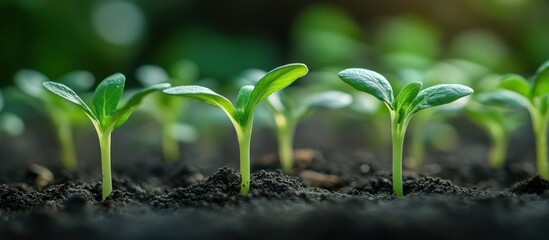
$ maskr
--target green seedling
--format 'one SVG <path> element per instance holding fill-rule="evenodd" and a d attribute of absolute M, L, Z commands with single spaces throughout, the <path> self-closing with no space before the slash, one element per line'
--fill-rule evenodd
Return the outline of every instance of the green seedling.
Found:
<path fill-rule="evenodd" d="M 502 90 L 483 95 L 483 101 L 492 103 L 505 104 L 511 106 L 515 106 L 526 108 L 530 115 L 535 138 L 537 164 L 538 174 L 545 179 L 549 179 L 548 144 L 547 138 L 549 121 L 549 60 L 538 68 L 531 82 L 519 75 L 513 74 L 505 76 L 499 86 Z"/>
<path fill-rule="evenodd" d="M 494 168 L 500 168 L 504 166 L 508 146 L 512 132 L 522 125 L 524 121 L 524 117 L 523 114 L 517 114 L 516 112 L 512 112 L 505 109 L 489 106 L 477 100 L 474 100 L 469 102 L 465 110 L 466 116 L 484 130 L 488 136 L 491 143 L 488 158 L 490 166 Z"/>
<path fill-rule="evenodd" d="M 191 141 L 195 139 L 195 129 L 187 125 L 183 125 L 179 120 L 185 108 L 184 102 L 172 97 L 162 94 L 152 96 L 152 114 L 160 124 L 162 132 L 162 148 L 164 159 L 171 162 L 178 160 L 180 154 L 178 141 Z M 136 73 L 137 78 L 145 87 L 167 82 L 173 85 L 183 85 L 192 83 L 197 80 L 198 70 L 195 64 L 189 61 L 181 61 L 174 64 L 174 72 L 171 78 L 166 71 L 158 66 L 150 65 L 146 65 L 139 68 Z"/>
<path fill-rule="evenodd" d="M 166 89 L 163 92 L 167 94 L 187 97 L 196 99 L 209 104 L 220 107 L 227 115 L 235 128 L 239 144 L 241 184 L 240 193 L 245 196 L 249 193 L 250 185 L 250 144 L 252 131 L 254 111 L 257 105 L 262 101 L 275 92 L 288 86 L 300 77 L 304 76 L 308 71 L 307 67 L 303 64 L 288 64 L 272 70 L 260 79 L 255 85 L 246 85 L 241 88 L 237 96 L 236 105 L 234 105 L 225 97 L 205 87 L 193 85 L 189 86 L 179 86 Z"/>
<path fill-rule="evenodd" d="M 296 128 L 300 121 L 310 114 L 316 109 L 333 109 L 342 108 L 348 106 L 352 101 L 351 95 L 340 91 L 326 90 L 322 91 L 310 89 L 314 87 L 299 87 L 296 89 L 287 89 L 290 90 L 295 90 L 294 92 L 280 91 L 269 96 L 266 103 L 269 107 L 270 112 L 274 120 L 274 125 L 278 143 L 278 153 L 281 166 L 283 171 L 287 173 L 291 173 L 294 165 L 293 148 L 293 141 Z M 256 82 L 266 73 L 260 70 L 248 70 L 244 76 L 245 80 Z"/>
<path fill-rule="evenodd" d="M 395 98 L 391 86 L 385 77 L 378 73 L 370 70 L 354 68 L 344 70 L 339 73 L 339 77 L 346 83 L 358 90 L 372 95 L 384 103 L 388 109 L 391 116 L 392 148 L 392 171 L 393 191 L 398 197 L 403 196 L 402 175 L 402 165 L 403 145 L 406 129 L 413 115 L 421 110 L 449 103 L 473 93 L 472 89 L 466 86 L 458 84 L 440 84 L 421 90 L 422 83 L 417 81 L 411 82 L 405 85 Z"/>
<path fill-rule="evenodd" d="M 278 150 L 280 162 L 283 170 L 288 173 L 292 172 L 294 163 L 293 152 L 293 141 L 295 133 L 295 130 L 300 121 L 302 120 L 316 108 L 336 109 L 344 107 L 350 104 L 353 98 L 348 94 L 337 91 L 326 91 L 312 94 L 299 99 L 298 97 L 288 98 L 290 97 L 284 97 L 284 101 L 280 99 L 279 94 L 274 94 L 268 97 L 268 103 L 271 114 L 273 115 L 278 144 Z"/>
<path fill-rule="evenodd" d="M 44 90 L 42 83 L 49 81 L 47 77 L 40 73 L 33 70 L 24 69 L 19 71 L 15 75 L 15 85 L 24 93 L 29 97 L 33 99 L 38 103 L 37 108 L 43 109 L 48 117 L 53 127 L 59 145 L 61 162 L 66 169 L 73 170 L 77 167 L 77 162 L 74 144 L 73 134 L 73 130 L 75 119 L 79 117 L 76 109 L 64 102 L 54 95 Z M 93 76 L 89 72 L 83 71 L 74 71 L 62 77 L 60 82 L 70 86 L 73 89 L 78 92 L 86 91 L 91 88 L 95 81 Z"/>
<path fill-rule="evenodd" d="M 98 136 L 101 154 L 102 178 L 102 200 L 106 199 L 112 191 L 111 162 L 111 138 L 112 132 L 126 121 L 133 111 L 142 101 L 144 97 L 156 91 L 169 87 L 169 83 L 158 84 L 140 90 L 132 95 L 122 107 L 118 108 L 118 104 L 123 92 L 125 81 L 124 75 L 117 73 L 104 79 L 97 87 L 93 95 L 91 108 L 70 88 L 63 84 L 49 81 L 42 84 L 46 89 L 79 107 L 87 116 L 91 121 L 94 126 Z"/>

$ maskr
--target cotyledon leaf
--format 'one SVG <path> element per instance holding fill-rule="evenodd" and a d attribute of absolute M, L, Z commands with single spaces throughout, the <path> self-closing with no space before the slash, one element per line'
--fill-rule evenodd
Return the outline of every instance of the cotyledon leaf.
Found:
<path fill-rule="evenodd" d="M 125 78 L 123 74 L 117 73 L 104 79 L 97 87 L 95 91 L 93 96 L 92 101 L 97 118 L 101 121 L 109 116 L 116 111 L 116 110 L 124 88 Z"/>
<path fill-rule="evenodd" d="M 300 77 L 304 76 L 309 71 L 305 64 L 295 63 L 293 64 L 289 64 L 275 68 L 267 73 L 259 80 L 255 86 L 250 98 L 246 111 L 249 111 L 263 100 L 273 93 L 288 86 Z"/>
<path fill-rule="evenodd" d="M 530 102 L 528 98 L 513 91 L 507 90 L 498 90 L 500 91 L 489 92 L 480 94 L 477 98 L 479 102 L 484 104 L 495 105 L 503 105 L 513 107 L 518 107 L 529 108 Z"/>
<path fill-rule="evenodd" d="M 413 107 L 412 103 L 419 93 L 423 84 L 417 81 L 415 81 L 407 84 L 403 87 L 399 93 L 396 98 L 393 106 L 398 114 L 397 115 L 398 117 L 397 122 L 401 122 L 406 115 L 411 114 L 410 108 L 414 108 Z"/>
<path fill-rule="evenodd" d="M 445 104 L 450 103 L 460 98 L 464 97 L 473 93 L 474 91 L 469 87 L 459 84 L 440 84 L 425 89 L 419 92 L 419 93 L 412 103 L 413 109 L 412 113 L 428 108 Z"/>
<path fill-rule="evenodd" d="M 511 74 L 503 77 L 502 82 L 498 85 L 501 87 L 508 90 L 513 91 L 519 94 L 528 98 L 530 97 L 531 93 L 531 87 L 528 81 L 521 76 L 516 74 Z"/>
<path fill-rule="evenodd" d="M 535 78 L 534 82 L 533 91 L 533 96 L 536 97 L 547 95 L 549 94 L 549 61 L 547 61 L 539 67 L 534 78 Z"/>
<path fill-rule="evenodd" d="M 49 82 L 44 82 L 43 85 L 46 89 L 55 94 L 75 104 L 82 110 L 91 118 L 97 121 L 99 120 L 97 117 L 86 104 L 73 90 L 62 84 L 54 82 L 51 82 L 47 81 Z"/>
<path fill-rule="evenodd" d="M 217 106 L 223 109 L 230 117 L 235 118 L 236 114 L 236 110 L 230 101 L 221 95 L 215 92 L 208 88 L 196 85 L 191 85 L 187 86 L 178 86 L 165 89 L 163 92 L 170 95 L 174 95 L 187 97 L 196 99 L 209 104 Z"/>
<path fill-rule="evenodd" d="M 362 91 L 372 95 L 380 100 L 385 102 L 388 106 L 393 107 L 394 96 L 392 88 L 386 78 L 380 74 L 376 72 L 370 70 L 357 68 L 350 68 L 339 72 L 339 76 L 343 81 L 359 91 Z"/>

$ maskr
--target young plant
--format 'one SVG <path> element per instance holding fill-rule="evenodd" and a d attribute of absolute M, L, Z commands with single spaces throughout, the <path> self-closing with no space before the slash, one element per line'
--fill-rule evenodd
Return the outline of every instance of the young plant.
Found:
<path fill-rule="evenodd" d="M 233 105 L 228 99 L 217 93 L 205 87 L 193 85 L 189 86 L 179 86 L 166 89 L 163 92 L 167 94 L 187 97 L 196 99 L 206 103 L 220 107 L 226 113 L 233 125 L 236 131 L 240 150 L 240 165 L 241 183 L 240 194 L 245 195 L 249 194 L 250 184 L 250 145 L 252 130 L 254 112 L 257 105 L 273 93 L 288 86 L 300 77 L 304 76 L 308 71 L 307 67 L 303 64 L 289 64 L 274 69 L 269 72 L 258 81 L 255 86 L 249 85 L 243 86 L 240 90 L 237 97 L 236 105 Z"/>
<path fill-rule="evenodd" d="M 295 89 L 290 89 L 282 90 L 269 96 L 266 103 L 269 107 L 269 111 L 274 119 L 274 125 L 278 143 L 278 155 L 282 169 L 285 173 L 291 173 L 294 165 L 293 148 L 293 141 L 296 128 L 300 121 L 310 114 L 316 109 L 336 109 L 348 106 L 352 101 L 351 95 L 340 91 L 328 90 L 317 90 L 312 86 L 307 87 L 299 87 Z M 265 75 L 265 71 L 252 69 L 245 72 L 242 80 L 256 83 L 261 77 Z M 296 90 L 291 92 L 285 90 Z"/>
<path fill-rule="evenodd" d="M 281 100 L 278 94 L 273 94 L 267 98 L 270 111 L 273 116 L 278 144 L 278 150 L 280 162 L 283 172 L 291 173 L 294 165 L 293 150 L 293 141 L 295 133 L 295 130 L 300 121 L 302 120 L 316 108 L 335 109 L 344 107 L 350 104 L 352 100 L 351 95 L 338 91 L 326 91 L 312 94 L 299 99 L 298 97 L 290 98 L 285 96 L 285 102 Z"/>
<path fill-rule="evenodd" d="M 43 85 L 46 89 L 68 101 L 78 106 L 87 116 L 91 121 L 95 128 L 98 136 L 101 154 L 102 178 L 102 200 L 105 200 L 110 194 L 112 190 L 111 165 L 111 135 L 114 130 L 125 122 L 131 114 L 135 107 L 139 105 L 145 96 L 159 90 L 169 87 L 170 83 L 158 84 L 145 88 L 133 94 L 123 106 L 119 108 L 117 107 L 123 92 L 125 81 L 124 75 L 117 73 L 104 79 L 97 87 L 93 95 L 91 108 L 70 88 L 63 84 L 55 82 L 44 82 Z"/>
<path fill-rule="evenodd" d="M 344 70 L 339 73 L 339 77 L 346 83 L 358 90 L 372 95 L 383 102 L 389 110 L 391 116 L 392 148 L 392 171 L 393 191 L 398 197 L 403 196 L 402 175 L 402 163 L 403 145 L 406 129 L 413 115 L 419 111 L 428 108 L 450 103 L 460 98 L 464 97 L 473 93 L 472 89 L 466 86 L 458 84 L 440 84 L 421 90 L 422 83 L 417 81 L 411 82 L 405 85 L 395 98 L 391 86 L 385 77 L 378 73 L 370 70 L 354 68 Z"/>
<path fill-rule="evenodd" d="M 510 139 L 511 133 L 524 123 L 524 115 L 509 111 L 505 109 L 489 106 L 477 100 L 474 100 L 469 102 L 465 110 L 466 116 L 484 130 L 488 136 L 491 143 L 488 158 L 490 166 L 494 168 L 500 168 L 504 166 L 506 157 L 507 150 Z"/>
<path fill-rule="evenodd" d="M 503 90 L 483 95 L 483 100 L 487 102 L 498 103 L 526 108 L 530 115 L 535 138 L 537 164 L 538 174 L 545 179 L 549 179 L 548 139 L 547 139 L 549 120 L 549 60 L 538 68 L 531 82 L 519 75 L 513 74 L 505 76 L 499 86 Z"/>
<path fill-rule="evenodd" d="M 165 160 L 171 162 L 178 160 L 180 154 L 178 141 L 193 141 L 196 134 L 194 128 L 179 122 L 180 117 L 186 108 L 183 101 L 163 94 L 152 96 L 152 114 L 160 124 L 162 132 L 162 147 L 163 155 Z M 189 61 L 178 61 L 174 66 L 174 72 L 171 78 L 165 70 L 157 66 L 151 65 L 145 65 L 137 69 L 136 74 L 138 80 L 145 86 L 151 86 L 155 84 L 163 83 L 167 82 L 173 85 L 182 85 L 189 84 L 197 80 L 198 74 L 198 70 L 195 64 Z"/>
<path fill-rule="evenodd" d="M 43 109 L 48 117 L 55 131 L 59 146 L 61 162 L 66 169 L 73 170 L 77 167 L 77 162 L 73 137 L 73 127 L 75 119 L 79 117 L 76 109 L 62 101 L 54 95 L 44 90 L 42 83 L 49 81 L 47 77 L 40 73 L 33 70 L 24 69 L 19 71 L 15 75 L 15 85 L 30 98 L 35 99 L 38 104 L 37 108 Z M 91 88 L 95 81 L 94 77 L 89 72 L 83 71 L 74 71 L 62 77 L 59 82 L 69 85 L 73 89 L 78 92 L 86 91 Z"/>

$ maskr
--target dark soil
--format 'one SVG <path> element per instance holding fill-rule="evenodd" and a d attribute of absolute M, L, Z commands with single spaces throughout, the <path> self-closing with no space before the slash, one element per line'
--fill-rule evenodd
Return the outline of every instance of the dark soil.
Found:
<path fill-rule="evenodd" d="M 41 162 L 47 170 L 27 165 L 43 158 L 49 150 L 45 147 L 32 151 L 26 151 L 23 159 L 14 158 L 15 151 L 12 146 L 26 146 L 32 150 L 37 146 L 30 136 L 21 140 L 2 143 L 7 151 L 0 162 L 0 239 L 277 239 L 524 239 L 548 239 L 549 219 L 549 182 L 535 175 L 531 155 L 511 152 L 504 168 L 494 169 L 485 164 L 486 149 L 473 144 L 463 146 L 454 152 L 429 152 L 424 165 L 418 170 L 404 170 L 404 189 L 406 196 L 397 199 L 392 193 L 390 156 L 383 149 L 378 152 L 345 149 L 354 144 L 347 141 L 329 149 L 334 140 L 329 138 L 315 138 L 322 151 L 311 149 L 296 150 L 296 166 L 290 175 L 280 172 L 276 154 L 253 152 L 251 193 L 246 197 L 239 195 L 239 174 L 234 168 L 236 153 L 187 151 L 184 161 L 174 164 L 162 163 L 157 154 L 143 154 L 143 150 L 113 148 L 121 155 L 126 150 L 129 155 L 122 161 L 113 162 L 114 181 L 112 194 L 102 203 L 100 177 L 97 167 L 97 156 L 83 156 L 91 161 L 83 163 L 79 172 L 69 172 L 56 167 L 57 161 Z M 355 135 L 347 138 L 362 141 L 364 135 L 353 130 Z M 274 145 L 266 140 L 263 146 L 253 142 L 260 149 Z M 298 135 L 299 144 L 311 141 Z M 208 166 L 234 166 L 230 168 L 213 169 Z M 218 160 L 205 159 L 205 155 Z M 91 135 L 91 143 L 97 140 Z"/>
<path fill-rule="evenodd" d="M 0 236 L 4 239 L 398 239 L 482 239 L 546 239 L 549 225 L 549 182 L 538 177 L 528 179 L 511 188 L 496 191 L 462 187 L 440 178 L 408 174 L 405 178 L 405 198 L 392 197 L 390 176 L 379 172 L 344 182 L 343 186 L 330 189 L 321 188 L 305 184 L 299 177 L 286 175 L 279 171 L 258 171 L 253 174 L 250 194 L 246 197 L 239 195 L 239 175 L 237 171 L 227 168 L 222 168 L 203 180 L 197 170 L 181 165 L 162 165 L 149 167 L 147 180 L 135 181 L 127 177 L 115 177 L 113 194 L 105 201 L 100 201 L 100 182 L 82 177 L 76 177 L 41 188 L 25 183 L 0 184 Z"/>

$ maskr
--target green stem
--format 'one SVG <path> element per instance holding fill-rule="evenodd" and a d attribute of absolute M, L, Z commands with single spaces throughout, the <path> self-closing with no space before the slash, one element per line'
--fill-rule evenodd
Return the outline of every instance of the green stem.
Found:
<path fill-rule="evenodd" d="M 253 119 L 253 115 L 248 118 L 246 125 L 237 129 L 237 133 L 239 145 L 240 159 L 241 188 L 240 191 L 241 195 L 245 196 L 249 193 L 250 187 L 250 148 L 252 129 Z"/>
<path fill-rule="evenodd" d="M 400 124 L 393 120 L 391 131 L 392 133 L 392 177 L 393 191 L 397 197 L 403 197 L 402 172 L 402 167 L 403 145 L 406 128 L 406 121 Z"/>
<path fill-rule="evenodd" d="M 60 148 L 61 160 L 65 168 L 69 170 L 74 170 L 77 166 L 76 155 L 74 145 L 72 127 L 69 123 L 62 123 L 57 125 L 57 136 Z"/>
<path fill-rule="evenodd" d="M 179 159 L 179 147 L 177 139 L 173 138 L 171 135 L 172 125 L 167 123 L 164 123 L 162 127 L 162 141 L 163 155 L 166 161 L 171 162 L 173 162 Z"/>
<path fill-rule="evenodd" d="M 280 162 L 283 171 L 287 173 L 292 173 L 293 171 L 294 160 L 293 155 L 293 141 L 295 130 L 295 125 L 287 118 L 281 114 L 276 116 L 275 115 L 276 131 L 279 146 L 278 150 Z"/>
<path fill-rule="evenodd" d="M 541 177 L 545 179 L 549 179 L 549 171 L 548 152 L 547 145 L 548 147 L 547 135 L 548 125 L 547 121 L 548 117 L 544 118 L 541 114 L 539 115 L 532 115 L 532 119 L 534 127 L 535 142 L 536 146 L 537 161 L 537 165 L 538 173 Z"/>
<path fill-rule="evenodd" d="M 496 125 L 488 126 L 490 138 L 492 143 L 492 145 L 489 151 L 489 162 L 492 167 L 496 168 L 500 168 L 504 165 L 504 161 L 506 156 L 506 151 L 508 144 L 508 139 L 506 135 L 504 130 L 500 126 Z"/>
<path fill-rule="evenodd" d="M 102 180 L 102 202 L 109 196 L 112 191 L 112 187 L 111 164 L 111 131 L 107 131 L 104 133 L 98 132 L 99 141 L 101 153 Z"/>

